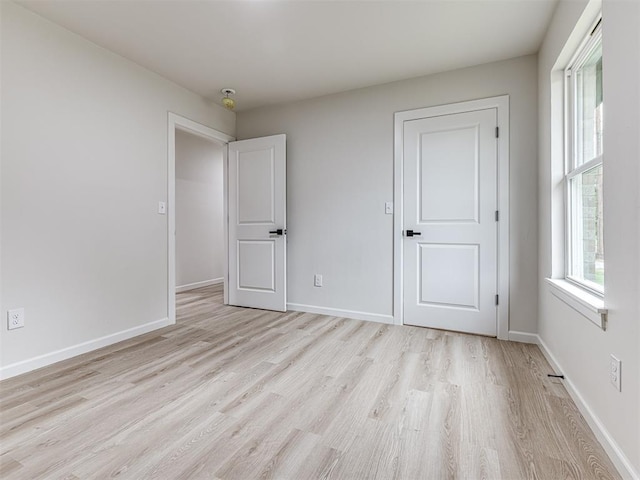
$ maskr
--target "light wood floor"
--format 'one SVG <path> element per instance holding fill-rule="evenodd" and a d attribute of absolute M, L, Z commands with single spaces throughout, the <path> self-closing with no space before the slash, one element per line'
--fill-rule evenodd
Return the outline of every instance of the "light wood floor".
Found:
<path fill-rule="evenodd" d="M 620 478 L 560 382 L 546 378 L 551 369 L 536 346 L 412 327 L 401 327 L 302 313 L 283 314 L 223 306 L 219 286 L 178 294 L 178 324 L 32 373 L 0 382 L 0 477 L 4 479 L 256 479 L 536 479 L 581 479 Z"/>

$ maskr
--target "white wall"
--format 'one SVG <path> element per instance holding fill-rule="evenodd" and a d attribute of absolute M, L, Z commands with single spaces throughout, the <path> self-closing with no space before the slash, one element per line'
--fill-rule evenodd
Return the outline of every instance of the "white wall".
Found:
<path fill-rule="evenodd" d="M 537 56 L 528 56 L 511 60 L 357 90 L 295 103 L 238 113 L 237 122 L 238 138 L 245 138 L 280 133 L 287 133 L 288 253 L 288 296 L 289 303 L 391 316 L 393 295 L 392 216 L 384 214 L 384 202 L 393 200 L 393 112 L 506 94 L 510 94 L 511 142 L 511 330 L 536 333 L 537 303 L 537 189 L 535 182 L 537 150 Z M 313 287 L 313 273 L 324 274 L 324 288 Z"/>
<path fill-rule="evenodd" d="M 567 383 L 619 466 L 626 470 L 625 475 L 638 477 L 640 470 L 640 327 L 638 298 L 640 281 L 640 221 L 638 187 L 640 176 L 640 102 L 638 86 L 640 82 L 640 3 L 635 1 L 605 0 L 603 6 L 603 81 L 605 109 L 604 153 L 605 304 L 610 309 L 607 331 L 600 329 L 552 295 L 544 283 L 544 277 L 563 275 L 563 243 L 562 176 L 562 81 L 560 71 L 569 60 L 568 56 L 587 33 L 599 9 L 598 2 L 560 2 L 539 55 L 539 86 L 540 142 L 539 146 L 540 226 L 539 290 L 540 304 L 539 333 L 544 346 L 554 358 L 567 379 Z M 609 354 L 614 354 L 622 360 L 622 393 L 609 384 Z"/>
<path fill-rule="evenodd" d="M 222 281 L 224 273 L 224 260 L 226 256 L 224 248 L 223 207 L 223 146 L 177 129 L 175 139 L 176 163 L 176 286 L 182 287 L 214 281 Z"/>
<path fill-rule="evenodd" d="M 167 216 L 157 215 L 158 201 L 167 199 L 167 118 L 169 110 L 229 134 L 235 133 L 235 115 L 168 81 L 12 3 L 2 2 L 1 110 L 2 119 L 1 156 L 2 278 L 0 335 L 2 375 L 10 375 L 161 324 L 167 317 Z M 9 332 L 6 328 L 6 309 L 25 307 L 27 327 Z"/>

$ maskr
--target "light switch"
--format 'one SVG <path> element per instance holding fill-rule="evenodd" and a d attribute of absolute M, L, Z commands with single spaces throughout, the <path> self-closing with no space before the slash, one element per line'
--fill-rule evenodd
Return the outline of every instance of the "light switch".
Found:
<path fill-rule="evenodd" d="M 166 203 L 161 201 L 158 204 L 158 214 L 164 215 L 165 213 L 166 215 Z"/>
<path fill-rule="evenodd" d="M 393 202 L 385 202 L 385 214 L 393 214 Z"/>

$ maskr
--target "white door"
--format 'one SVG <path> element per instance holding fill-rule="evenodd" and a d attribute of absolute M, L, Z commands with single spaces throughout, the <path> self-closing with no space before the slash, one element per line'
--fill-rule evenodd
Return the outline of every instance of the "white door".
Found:
<path fill-rule="evenodd" d="M 233 305 L 281 311 L 286 311 L 286 135 L 277 135 L 267 137 L 238 141 L 229 143 L 228 167 L 229 261 L 229 303 Z"/>
<path fill-rule="evenodd" d="M 403 239 L 403 303 L 405 324 L 495 336 L 497 332 L 497 225 L 496 221 L 497 199 L 497 109 L 488 109 L 405 121 L 403 133 L 404 162 L 403 183 L 404 198 Z"/>

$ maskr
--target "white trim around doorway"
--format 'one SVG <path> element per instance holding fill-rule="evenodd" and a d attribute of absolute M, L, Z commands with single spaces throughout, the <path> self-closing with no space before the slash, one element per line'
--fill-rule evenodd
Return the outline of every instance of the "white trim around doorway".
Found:
<path fill-rule="evenodd" d="M 404 122 L 417 119 L 496 108 L 499 132 L 498 141 L 498 189 L 497 194 L 499 214 L 498 231 L 498 276 L 497 293 L 499 297 L 496 332 L 499 339 L 509 340 L 509 95 L 495 97 L 405 111 L 394 113 L 394 214 L 393 253 L 394 270 L 393 279 L 393 315 L 394 323 L 400 325 L 404 323 L 403 314 L 403 260 L 402 243 L 403 215 L 403 136 Z"/>
<path fill-rule="evenodd" d="M 175 174 L 175 133 L 176 129 L 190 133 L 220 144 L 223 148 L 223 172 L 224 184 L 223 193 L 224 201 L 223 212 L 226 219 L 227 211 L 227 144 L 236 139 L 233 137 L 172 112 L 168 112 L 168 129 L 167 133 L 168 143 L 167 147 L 168 155 L 167 190 L 167 211 L 168 279 L 167 291 L 168 305 L 167 315 L 171 324 L 175 324 L 176 320 L 176 254 L 175 231 L 176 220 L 175 211 L 175 185 L 176 181 Z M 227 294 L 228 260 L 224 264 L 224 303 L 228 302 Z M 227 239 L 227 222 L 224 221 L 225 252 L 228 252 Z"/>

